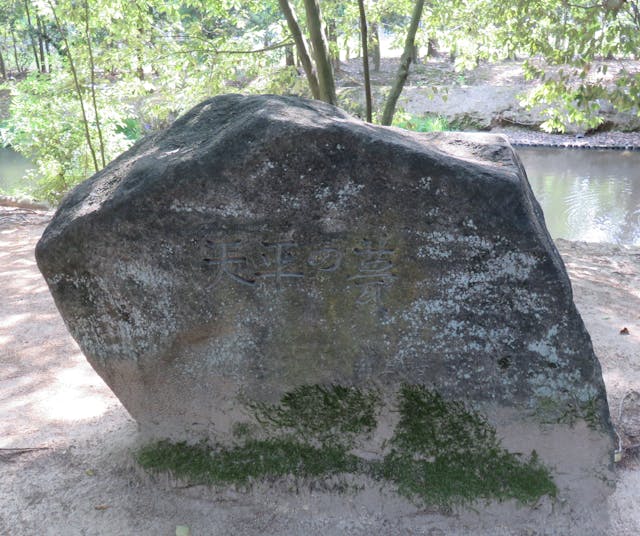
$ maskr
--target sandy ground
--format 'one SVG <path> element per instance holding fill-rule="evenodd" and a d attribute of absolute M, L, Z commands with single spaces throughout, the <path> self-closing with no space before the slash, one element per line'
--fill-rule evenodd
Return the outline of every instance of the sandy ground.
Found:
<path fill-rule="evenodd" d="M 189 525 L 192 535 L 283 534 L 427 534 L 434 536 L 446 533 L 436 528 L 416 531 L 414 522 L 385 529 L 384 514 L 361 516 L 355 511 L 341 518 L 324 511 L 321 523 L 307 522 L 303 533 L 297 519 L 316 508 L 303 496 L 293 502 L 289 510 L 275 504 L 270 514 L 252 517 L 245 503 L 232 494 L 209 501 L 187 490 L 167 489 L 140 475 L 131 462 L 131 451 L 137 447 L 136 426 L 123 407 L 86 362 L 74 341 L 68 334 L 34 261 L 33 250 L 48 217 L 44 213 L 25 209 L 0 207 L 0 461 L 0 535 L 174 535 L 178 525 Z M 624 447 L 640 442 L 640 248 L 632 248 L 561 241 L 557 242 L 572 279 L 576 301 L 591 335 L 603 368 L 612 415 Z M 611 536 L 635 536 L 640 534 L 640 467 L 635 449 L 624 448 L 624 460 L 618 466 L 618 484 L 608 503 Z M 503 532 L 499 534 L 553 534 L 542 529 L 534 531 Z"/>

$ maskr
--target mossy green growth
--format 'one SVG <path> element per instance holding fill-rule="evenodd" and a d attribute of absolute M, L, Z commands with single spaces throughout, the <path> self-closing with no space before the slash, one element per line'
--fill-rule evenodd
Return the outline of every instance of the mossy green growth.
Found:
<path fill-rule="evenodd" d="M 591 398 L 584 402 L 565 400 L 558 401 L 548 397 L 540 397 L 536 401 L 535 415 L 539 421 L 545 424 L 566 424 L 573 427 L 578 421 L 585 421 L 590 429 L 597 430 L 602 425 L 602 421 L 600 417 L 600 406 L 597 398 Z"/>
<path fill-rule="evenodd" d="M 416 385 L 404 385 L 399 396 L 401 418 L 391 442 L 391 450 L 378 467 L 381 477 L 396 483 L 401 494 L 428 504 L 448 505 L 482 499 L 516 499 L 524 503 L 532 502 L 546 494 L 555 496 L 556 488 L 549 471 L 539 462 L 535 450 L 528 461 L 523 461 L 516 455 L 502 448 L 494 430 L 481 415 L 466 408 L 462 402 L 446 401 L 437 393 Z"/>
<path fill-rule="evenodd" d="M 379 404 L 379 394 L 376 390 L 364 391 L 356 387 L 311 385 L 303 385 L 284 395 L 278 405 L 260 404 L 250 405 L 258 421 L 268 429 L 282 433 L 286 431 L 305 441 L 314 441 L 324 445 L 339 444 L 346 447 L 351 446 L 357 436 L 369 434 L 376 428 L 376 410 Z"/>
<path fill-rule="evenodd" d="M 324 478 L 337 475 L 358 474 L 393 483 L 401 494 L 421 504 L 449 506 L 481 499 L 516 499 L 527 504 L 546 494 L 554 496 L 557 490 L 548 470 L 540 463 L 535 452 L 526 461 L 502 448 L 495 431 L 481 415 L 468 409 L 462 402 L 444 400 L 438 393 L 417 385 L 403 385 L 398 394 L 398 410 L 400 419 L 383 455 L 377 460 L 365 460 L 350 452 L 356 440 L 366 438 L 374 431 L 381 397 L 378 392 L 338 386 L 304 386 L 284 395 L 278 405 L 255 404 L 251 406 L 267 435 L 267 439 L 257 439 L 247 436 L 236 446 L 216 446 L 161 442 L 143 449 L 137 454 L 138 463 L 151 471 L 166 471 L 193 483 L 246 485 L 256 480 L 272 480 L 286 476 Z"/>
<path fill-rule="evenodd" d="M 285 438 L 281 439 L 250 440 L 240 446 L 215 448 L 203 443 L 192 445 L 164 441 L 145 447 L 138 452 L 137 459 L 142 467 L 158 472 L 166 471 L 178 478 L 186 480 L 193 484 L 205 484 L 210 485 L 227 484 L 246 485 L 255 480 L 270 480 L 291 475 L 302 477 L 325 477 L 338 474 L 359 472 L 359 459 L 342 448 L 327 446 L 319 448 Z"/>

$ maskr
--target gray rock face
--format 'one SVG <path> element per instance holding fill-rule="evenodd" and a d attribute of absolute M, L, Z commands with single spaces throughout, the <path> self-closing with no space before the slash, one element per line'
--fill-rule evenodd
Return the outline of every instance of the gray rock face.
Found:
<path fill-rule="evenodd" d="M 483 408 L 498 427 L 524 418 L 553 423 L 584 419 L 600 431 L 603 460 L 611 446 L 609 416 L 600 368 L 585 328 L 573 304 L 570 283 L 516 155 L 502 136 L 451 133 L 417 134 L 365 124 L 323 103 L 280 97 L 226 95 L 203 102 L 157 136 L 146 138 L 68 195 L 37 246 L 37 260 L 68 327 L 94 367 L 148 434 L 157 437 L 207 437 L 219 442 L 229 439 L 234 423 L 246 417 L 246 401 L 274 403 L 285 393 L 304 384 L 340 384 L 393 391 L 403 383 L 422 384 L 448 398 L 469 400 Z M 533 444 L 544 442 L 533 433 Z"/>

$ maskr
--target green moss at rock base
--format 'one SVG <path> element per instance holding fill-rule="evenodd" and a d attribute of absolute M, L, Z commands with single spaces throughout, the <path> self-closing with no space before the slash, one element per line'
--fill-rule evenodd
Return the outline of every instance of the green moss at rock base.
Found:
<path fill-rule="evenodd" d="M 500 500 L 513 498 L 525 503 L 534 501 L 543 495 L 556 496 L 556 487 L 551 478 L 549 470 L 542 465 L 534 451 L 526 462 L 501 447 L 495 431 L 480 414 L 469 410 L 460 401 L 446 401 L 437 393 L 416 385 L 404 385 L 399 396 L 401 418 L 391 442 L 392 448 L 379 467 L 382 477 L 397 484 L 399 493 L 428 504 L 448 505 L 482 499 L 495 499 Z"/>
<path fill-rule="evenodd" d="M 541 397 L 536 400 L 534 415 L 542 424 L 566 424 L 573 427 L 580 420 L 586 422 L 589 427 L 594 430 L 599 429 L 602 425 L 600 402 L 595 398 L 591 398 L 584 402 L 576 401 L 558 401 L 549 397 Z"/>
<path fill-rule="evenodd" d="M 169 472 L 175 477 L 186 480 L 194 484 L 218 485 L 223 484 L 247 485 L 254 480 L 270 480 L 291 475 L 302 477 L 326 477 L 338 474 L 359 472 L 359 459 L 341 448 L 327 446 L 318 448 L 288 439 L 269 439 L 265 440 L 250 440 L 242 445 L 233 447 L 213 447 L 204 443 L 193 445 L 164 441 L 142 448 L 137 455 L 138 462 L 143 468 L 158 472 Z"/>
<path fill-rule="evenodd" d="M 238 445 L 226 446 L 162 442 L 147 446 L 137 453 L 137 459 L 141 466 L 153 472 L 170 472 L 173 476 L 197 484 L 220 485 L 248 485 L 256 481 L 272 481 L 289 476 L 322 480 L 339 475 L 361 475 L 394 485 L 398 493 L 419 504 L 444 507 L 472 502 L 480 499 L 493 500 L 515 499 L 523 503 L 532 503 L 544 495 L 556 496 L 556 488 L 548 469 L 541 464 L 535 452 L 526 460 L 502 448 L 496 433 L 483 416 L 466 408 L 462 402 L 445 400 L 437 393 L 418 385 L 403 385 L 398 393 L 397 404 L 400 419 L 383 455 L 373 460 L 360 458 L 350 451 L 355 440 L 368 437 L 375 428 L 380 399 L 379 392 L 339 386 L 304 386 L 284 395 L 279 404 L 252 406 L 259 421 L 265 425 L 266 440 L 238 436 Z"/>
<path fill-rule="evenodd" d="M 416 460 L 407 455 L 396 455 L 387 456 L 379 467 L 383 478 L 396 484 L 399 493 L 420 504 L 443 506 L 470 503 L 480 499 L 501 501 L 508 499 L 515 499 L 524 504 L 533 503 L 544 495 L 555 496 L 557 489 L 550 476 L 549 470 L 542 465 L 534 452 L 529 460 L 524 462 L 514 455 L 506 452 L 494 451 L 482 456 L 467 457 L 460 455 L 448 457 L 440 457 L 430 461 L 424 460 Z"/>
<path fill-rule="evenodd" d="M 335 444 L 350 446 L 356 436 L 370 434 L 376 427 L 376 412 L 380 397 L 376 390 L 364 391 L 356 387 L 309 385 L 303 385 L 285 394 L 277 405 L 258 404 L 250 405 L 258 422 L 271 431 L 282 433 L 288 431 L 304 441 L 316 441 L 322 444 Z"/>

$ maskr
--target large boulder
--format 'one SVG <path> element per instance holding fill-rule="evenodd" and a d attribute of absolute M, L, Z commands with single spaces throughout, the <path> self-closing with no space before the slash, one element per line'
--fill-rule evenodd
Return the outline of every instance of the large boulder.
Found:
<path fill-rule="evenodd" d="M 597 483 L 607 471 L 613 444 L 604 384 L 589 336 L 573 303 L 570 282 L 516 154 L 503 136 L 451 133 L 420 134 L 366 124 L 326 104 L 287 97 L 225 95 L 202 102 L 159 135 L 146 138 L 73 191 L 64 200 L 37 247 L 37 260 L 65 322 L 90 362 L 136 420 L 147 437 L 232 442 L 238 423 L 253 423 L 250 409 L 276 403 L 302 386 L 344 386 L 380 392 L 391 405 L 401 386 L 422 386 L 446 400 L 464 400 L 488 419 L 506 447 L 528 454 L 535 449 L 546 464 Z M 393 420 L 393 411 L 377 413 Z"/>

